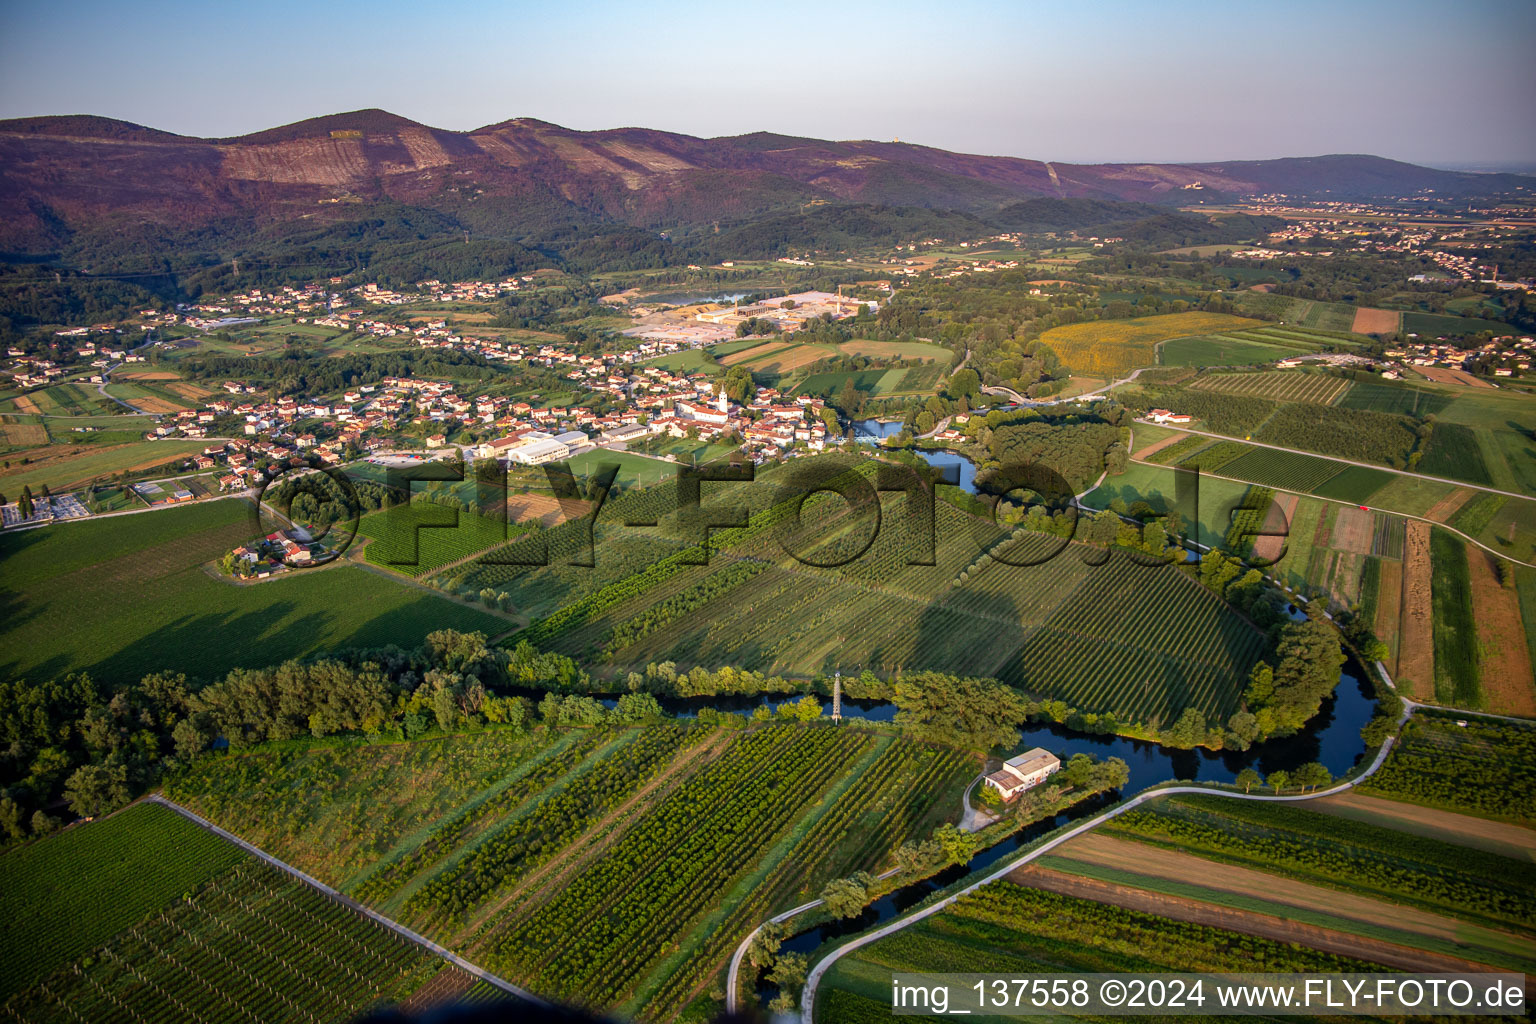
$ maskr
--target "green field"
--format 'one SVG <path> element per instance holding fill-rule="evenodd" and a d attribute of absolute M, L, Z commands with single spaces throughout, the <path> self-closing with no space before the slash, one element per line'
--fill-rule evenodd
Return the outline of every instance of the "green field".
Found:
<path fill-rule="evenodd" d="M 1386 471 L 1362 466 L 1346 466 L 1311 491 L 1320 497 L 1332 498 L 1357 504 L 1366 504 L 1373 495 L 1399 477 Z"/>
<path fill-rule="evenodd" d="M 0 900 L 6 911 L 0 995 L 8 1018 L 30 1021 L 221 1019 L 344 1021 L 403 998 L 449 968 L 442 959 L 287 874 L 262 863 L 164 806 L 139 804 L 103 821 L 83 825 L 0 858 L 7 882 Z"/>
<path fill-rule="evenodd" d="M 1504 322 L 1473 317 L 1452 316 L 1414 312 L 1403 313 L 1403 331 L 1408 334 L 1415 334 L 1428 338 L 1448 337 L 1446 338 L 1463 337 L 1487 331 L 1497 334 L 1508 334 L 1511 330 L 1510 325 Z"/>
<path fill-rule="evenodd" d="M 1161 365 L 1198 367 L 1250 365 L 1271 362 L 1296 354 L 1296 349 L 1268 344 L 1253 340 L 1240 333 L 1221 335 L 1205 335 L 1171 340 L 1161 344 L 1158 351 Z"/>
<path fill-rule="evenodd" d="M 1480 679 L 1480 654 L 1470 598 L 1471 588 L 1467 546 L 1463 539 L 1447 530 L 1435 529 L 1431 535 L 1432 595 L 1435 662 L 1435 690 L 1437 699 L 1443 703 L 1461 707 L 1478 708 L 1484 706 Z"/>
<path fill-rule="evenodd" d="M 1299 452 L 1253 447 L 1246 453 L 1211 471 L 1263 485 L 1307 493 L 1327 483 L 1345 467 L 1339 462 Z"/>
<path fill-rule="evenodd" d="M 713 349 L 687 349 L 644 360 L 641 365 L 659 367 L 673 373 L 684 374 L 707 373 L 712 374 L 724 371 L 723 367 L 713 358 L 711 353 L 717 353 L 722 346 L 717 346 Z"/>
<path fill-rule="evenodd" d="M 0 673 L 40 680 L 86 670 L 108 683 L 167 669 L 210 680 L 237 666 L 258 667 L 327 650 L 395 644 L 413 648 L 428 631 L 441 628 L 503 633 L 507 621 L 350 565 L 298 571 L 257 584 L 238 585 L 213 577 L 202 565 L 247 539 L 250 530 L 249 505 L 228 500 L 125 517 L 59 525 L 0 537 L 0 558 L 8 570 L 0 580 L 0 598 L 8 612 L 0 629 Z"/>
<path fill-rule="evenodd" d="M 898 380 L 905 375 L 905 371 L 889 371 L 881 369 L 859 371 L 835 371 L 812 374 L 802 381 L 793 389 L 793 393 L 799 395 L 815 395 L 836 397 L 847 382 L 851 381 L 856 389 L 871 395 L 887 394 L 894 383 L 886 380 L 888 374 L 895 373 Z"/>
<path fill-rule="evenodd" d="M 206 441 L 160 440 L 107 446 L 89 445 L 53 445 L 41 452 L 34 450 L 29 454 L 33 461 L 25 466 L 13 457 L 8 468 L 0 468 L 0 490 L 18 493 L 25 484 L 36 492 L 44 483 L 59 494 L 121 471 L 139 471 L 154 468 L 175 469 L 170 465 L 189 455 L 200 453 L 207 445 Z"/>
<path fill-rule="evenodd" d="M 1454 399 L 1441 392 L 1404 384 L 1396 384 L 1388 382 L 1356 381 L 1347 393 L 1336 403 L 1341 407 L 1388 413 L 1404 414 L 1422 417 L 1442 412 Z"/>

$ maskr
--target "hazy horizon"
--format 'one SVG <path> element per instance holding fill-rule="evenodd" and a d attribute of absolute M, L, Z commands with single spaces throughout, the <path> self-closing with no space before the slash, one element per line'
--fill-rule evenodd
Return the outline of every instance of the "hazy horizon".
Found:
<path fill-rule="evenodd" d="M 244 10 L 195 7 L 177 0 L 126 9 L 86 0 L 69 8 L 9 8 L 0 13 L 0 118 L 92 113 L 197 137 L 233 137 L 335 112 L 377 107 L 435 127 L 463 131 L 525 115 L 580 130 L 639 127 L 710 137 L 766 132 L 822 139 L 891 139 L 960 152 L 1076 163 L 1211 162 L 1361 152 L 1435 167 L 1536 168 L 1536 67 L 1527 57 L 1536 42 L 1536 5 L 1498 0 L 1468 2 L 1450 18 L 1428 2 L 1297 3 L 1280 13 L 1202 2 L 1171 5 L 1108 3 L 1081 10 L 957 3 L 938 11 L 901 4 L 736 6 L 726 10 L 675 0 L 646 11 L 606 2 L 552 11 L 533 5 L 462 4 L 425 15 L 401 3 L 271 4 L 256 18 Z"/>

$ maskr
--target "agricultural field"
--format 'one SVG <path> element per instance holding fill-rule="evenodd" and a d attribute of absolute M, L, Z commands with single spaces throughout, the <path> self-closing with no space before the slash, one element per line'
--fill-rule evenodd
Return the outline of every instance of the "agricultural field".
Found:
<path fill-rule="evenodd" d="M 830 371 L 810 375 L 793 388 L 793 393 L 799 395 L 836 396 L 848 381 L 858 390 L 877 397 L 889 393 L 905 376 L 908 371 L 898 370 L 871 369 L 860 371 Z"/>
<path fill-rule="evenodd" d="M 529 636 L 569 656 L 591 659 L 608 673 L 665 661 L 715 668 L 726 665 L 778 673 L 933 670 L 998 676 L 1036 696 L 1069 699 L 1085 709 L 1114 712 L 1124 720 L 1169 722 L 1188 700 L 1213 717 L 1230 714 L 1237 691 L 1230 680 L 1244 674 L 1262 646 L 1262 638 L 1209 593 L 1175 569 L 1141 567 L 1121 558 L 1099 568 L 1086 565 L 1083 550 L 1049 557 L 1050 543 L 1029 533 L 1009 542 L 1013 550 L 980 557 L 977 546 L 986 528 L 946 503 L 940 503 L 936 566 L 907 566 L 910 548 L 896 530 L 882 530 L 863 555 L 847 565 L 824 569 L 789 558 L 768 532 L 732 543 L 704 567 L 651 562 L 535 624 Z M 854 536 L 837 513 L 808 501 L 801 521 L 837 540 Z M 1190 627 L 1175 637 L 1166 629 L 1168 614 L 1182 615 Z M 1060 655 L 1064 643 L 1075 653 L 1070 660 Z"/>
<path fill-rule="evenodd" d="M 1158 344 L 1158 362 L 1167 367 L 1238 367 L 1276 361 L 1294 356 L 1299 352 L 1310 352 L 1310 348 L 1296 348 L 1291 345 L 1277 345 L 1262 341 L 1246 332 L 1234 332 L 1221 335 L 1198 335 L 1191 338 L 1177 338 Z"/>
<path fill-rule="evenodd" d="M 1411 718 L 1382 768 L 1361 784 L 1361 791 L 1387 798 L 1536 828 L 1536 724 L 1475 718 L 1458 719 L 1453 713 L 1419 712 Z"/>
<path fill-rule="evenodd" d="M 1258 321 L 1221 314 L 1193 312 L 1120 320 L 1097 321 L 1053 328 L 1041 336 L 1041 341 L 1052 349 L 1066 366 L 1079 373 L 1097 376 L 1120 376 L 1137 367 L 1155 365 L 1157 344 L 1172 339 L 1256 326 Z"/>
<path fill-rule="evenodd" d="M 86 416 L 128 412 L 123 407 L 102 396 L 94 384 L 73 382 L 59 384 L 28 393 L 27 398 L 38 413 L 51 416 Z"/>
<path fill-rule="evenodd" d="M 1000 880 L 966 896 L 944 910 L 839 960 L 821 980 L 814 1007 L 818 1024 L 870 1024 L 891 1019 L 891 972 L 1044 974 L 1086 972 L 1202 971 L 1228 973 L 1327 971 L 1368 971 L 1379 968 L 1368 962 L 1310 949 L 1287 940 L 1277 940 L 1194 921 L 1185 921 Z M 970 1015 L 968 1021 L 1003 1022 L 1019 1018 Z"/>
<path fill-rule="evenodd" d="M 143 412 L 158 414 L 173 413 L 197 407 L 210 392 L 198 386 L 178 381 L 158 381 L 116 379 L 106 386 L 107 393 L 126 402 Z"/>
<path fill-rule="evenodd" d="M 4 932 L 4 1006 L 11 1018 L 32 1021 L 218 1019 L 343 1021 L 402 1000 L 453 969 L 434 954 L 292 876 L 255 859 L 163 805 L 141 803 L 104 820 L 77 827 L 1 857 L 9 882 L 2 895 L 10 925 Z M 293 985 L 296 974 L 308 984 Z"/>
<path fill-rule="evenodd" d="M 1438 874 L 1463 855 L 1478 863 L 1485 878 L 1518 864 L 1506 851 L 1524 860 L 1529 851 L 1500 844 L 1493 854 L 1477 841 L 1477 820 L 1444 815 L 1439 829 L 1397 827 L 1403 822 L 1381 814 L 1334 814 L 1314 802 L 1284 820 L 1291 828 L 1277 829 L 1268 818 L 1260 824 L 1228 816 L 1237 806 L 1230 800 L 1208 806 L 1195 821 L 1192 808 L 1160 801 L 1126 830 L 1112 826 L 1075 838 L 1013 877 L 1058 892 L 1092 896 L 1132 907 L 1165 904 L 1174 915 L 1190 919 L 1227 918 L 1238 928 L 1281 939 L 1288 932 L 1305 945 L 1381 958 L 1390 967 L 1424 970 L 1443 969 L 1449 957 L 1522 972 L 1536 963 L 1524 929 L 1501 920 L 1472 922 L 1431 902 L 1407 906 L 1396 886 L 1364 888 L 1316 874 L 1330 863 L 1307 848 L 1320 836 L 1336 835 L 1348 856 L 1364 858 L 1382 872 Z M 1282 865 L 1276 870 L 1260 856 L 1234 856 L 1227 846 L 1213 852 L 1206 829 L 1219 829 L 1244 836 L 1247 850 L 1259 842 L 1275 844 Z M 1293 858 L 1304 858 L 1308 871 L 1296 872 Z"/>
<path fill-rule="evenodd" d="M 1329 374 L 1298 370 L 1274 370 L 1254 373 L 1222 373 L 1201 375 L 1190 386 L 1197 389 L 1236 394 L 1248 394 L 1279 401 L 1308 402 L 1327 405 L 1335 404 L 1352 387 L 1349 381 Z"/>
<path fill-rule="evenodd" d="M 250 537 L 250 506 L 240 500 L 225 500 L 119 518 L 63 524 L 24 533 L 0 535 L 0 557 L 8 570 L 0 580 L 0 597 L 11 611 L 0 626 L 0 673 L 41 680 L 85 670 L 106 684 L 164 670 L 212 679 L 237 666 L 256 667 L 327 650 L 395 644 L 412 648 L 432 629 L 451 628 L 497 634 L 507 630 L 508 621 L 361 568 L 342 565 L 292 573 L 259 583 L 239 585 L 215 577 L 204 565 Z"/>
<path fill-rule="evenodd" d="M 0 466 L 0 490 L 19 492 L 24 485 L 36 491 L 45 484 L 58 493 L 75 489 L 124 471 L 136 473 L 151 471 L 170 473 L 188 456 L 200 453 L 207 445 L 206 441 L 159 440 L 107 445 L 55 445 L 11 453 L 7 458 L 10 466 Z M 25 465 L 21 461 L 22 457 L 29 460 Z"/>
<path fill-rule="evenodd" d="M 1460 338 L 1491 330 L 1494 334 L 1507 333 L 1510 329 L 1508 323 L 1467 316 L 1453 316 L 1415 312 L 1406 312 L 1402 318 L 1402 330 L 1410 335 L 1418 335 L 1425 338 Z"/>
<path fill-rule="evenodd" d="M 1403 384 L 1369 381 L 1358 381 L 1335 403 L 1341 407 L 1421 417 L 1440 414 L 1453 400 L 1440 391 Z"/>
<path fill-rule="evenodd" d="M 221 825 L 278 845 L 353 895 L 536 991 L 599 1009 L 620 1007 L 660 1021 L 712 984 L 736 945 L 763 917 L 798 904 L 831 878 L 890 867 L 896 846 L 959 814 L 959 794 L 979 768 L 975 754 L 880 732 L 781 721 L 739 729 L 681 720 L 644 725 L 500 731 L 404 743 L 333 742 L 301 749 L 287 743 L 205 760 L 171 782 L 173 793 Z"/>
<path fill-rule="evenodd" d="M 839 344 L 839 349 L 843 354 L 886 359 L 909 359 L 916 358 L 948 364 L 955 354 L 944 346 L 923 342 L 901 342 L 862 340 L 857 339 Z"/>
<path fill-rule="evenodd" d="M 166 796 L 325 883 L 343 889 L 402 843 L 419 842 L 418 830 L 505 793 L 508 785 L 545 763 L 559 763 L 554 756 L 576 746 L 580 734 L 503 729 L 452 735 L 436 734 L 413 741 L 278 744 L 202 759 L 166 781 Z M 322 792 L 313 789 L 323 779 Z"/>
<path fill-rule="evenodd" d="M 0 448 L 34 448 L 49 444 L 48 431 L 40 417 L 11 414 L 0 414 Z"/>
<path fill-rule="evenodd" d="M 1459 424 L 1442 422 L 1435 425 L 1416 468 L 1425 475 L 1443 477 L 1489 486 L 1493 482 L 1483 458 L 1476 433 L 1471 429 Z"/>
<path fill-rule="evenodd" d="M 1178 796 L 1159 800 L 1116 818 L 1104 828 L 1105 834 L 1142 841 L 1160 849 L 1176 849 L 1224 864 L 1232 864 L 1454 918 L 1499 931 L 1535 935 L 1531 924 L 1536 906 L 1536 880 L 1508 857 L 1363 821 L 1347 821 L 1294 804 L 1248 802 L 1200 796 Z"/>
<path fill-rule="evenodd" d="M 659 367 L 673 373 L 688 374 L 702 373 L 713 374 L 720 372 L 722 366 L 710 353 L 716 350 L 695 348 L 670 353 L 644 360 L 642 365 Z"/>
<path fill-rule="evenodd" d="M 1225 719 L 1238 709 L 1239 695 L 1230 680 L 1243 677 L 1263 651 L 1264 638 L 1231 612 L 1225 604 L 1184 575 L 1166 567 L 1151 568 L 1120 560 L 1092 571 L 1055 609 L 998 677 L 1034 695 L 1060 699 L 1077 708 L 1112 711 L 1156 728 L 1168 727 L 1185 707 L 1198 707 L 1210 720 Z"/>
<path fill-rule="evenodd" d="M 1268 486 L 1309 493 L 1328 482 L 1344 468 L 1341 463 L 1305 453 L 1265 448 L 1253 447 L 1245 453 L 1217 467 L 1206 467 L 1202 462 L 1202 469 Z"/>
<path fill-rule="evenodd" d="M 1431 531 L 1432 611 L 1435 670 L 1433 691 L 1440 702 L 1462 707 L 1479 708 L 1483 706 L 1481 654 L 1473 615 L 1467 545 L 1459 536 L 1438 528 Z"/>

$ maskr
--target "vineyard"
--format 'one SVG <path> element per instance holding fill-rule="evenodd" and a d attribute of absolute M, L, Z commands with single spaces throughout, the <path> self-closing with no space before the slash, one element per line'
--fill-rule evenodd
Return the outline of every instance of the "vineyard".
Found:
<path fill-rule="evenodd" d="M 282 844 L 343 884 L 354 897 L 544 994 L 606 1010 L 625 1005 L 658 1021 L 685 1005 L 715 978 L 739 938 L 767 915 L 797 903 L 832 878 L 890 866 L 896 848 L 959 813 L 959 794 L 979 767 L 974 753 L 885 733 L 819 723 L 718 724 L 678 718 L 641 726 L 491 731 L 406 743 L 285 744 L 201 762 L 170 781 L 174 791 L 222 823 Z M 275 906 L 248 878 L 231 889 L 229 856 L 153 888 L 148 906 L 127 905 L 106 933 L 89 935 L 40 968 L 44 975 L 130 924 L 163 948 L 170 941 L 144 919 L 176 898 L 216 878 L 209 901 L 235 890 L 251 908 Z M 150 816 L 187 849 L 232 849 L 156 804 L 124 814 Z M 465 977 L 442 977 L 416 998 L 451 998 L 470 988 Z M 357 842 L 370 805 L 381 821 L 367 843 Z M 413 966 L 398 990 L 427 982 Z M 77 857 L 111 858 L 95 846 Z M 341 853 L 334 867 L 325 864 L 331 845 Z M 343 961 L 339 946 L 315 946 Z M 294 925 L 269 913 L 267 918 L 293 931 Z M 258 868 L 232 852 L 248 873 Z"/>
<path fill-rule="evenodd" d="M 1459 812 L 1512 821 L 1529 826 L 1536 818 L 1536 726 L 1470 718 L 1461 726 L 1454 719 L 1420 712 L 1410 720 L 1383 766 L 1361 785 L 1366 792 Z"/>
<path fill-rule="evenodd" d="M 1001 675 L 1004 680 L 1036 696 L 1058 698 L 1079 709 L 1112 712 L 1124 719 L 1160 727 L 1170 725 L 1187 706 L 1199 709 L 1208 719 L 1225 718 L 1238 709 L 1242 681 L 1262 652 L 1265 639 L 1196 582 L 1171 568 L 1140 566 L 1128 561 L 1114 561 L 1093 571 L 1048 618 Z"/>
<path fill-rule="evenodd" d="M 103 821 L 78 827 L 5 856 L 7 883 L 0 895 L 9 923 L 3 934 L 4 1007 L 9 1018 L 31 1021 L 130 1020 L 151 1024 L 162 1021 L 347 1021 L 365 1011 L 402 1000 L 448 968 L 440 958 L 288 874 L 257 861 L 163 805 L 143 803 Z"/>
<path fill-rule="evenodd" d="M 942 912 L 876 942 L 839 961 L 824 978 L 816 998 L 816 1020 L 825 1024 L 870 1024 L 891 1019 L 891 972 L 997 973 L 1128 972 L 1165 971 L 1241 972 L 1366 971 L 1379 969 L 1373 965 L 1287 943 L 1030 888 L 999 881 L 966 896 Z"/>
<path fill-rule="evenodd" d="M 915 549 L 894 495 L 887 499 L 885 524 L 875 536 L 840 498 L 807 502 L 801 512 L 798 551 L 829 562 L 859 554 L 845 565 L 819 569 L 786 554 L 769 510 L 755 514 L 748 528 L 715 531 L 710 565 L 689 565 L 680 554 L 650 561 L 546 614 L 521 635 L 550 650 L 611 667 L 597 671 L 616 674 L 670 661 L 682 668 L 726 666 L 789 675 L 872 670 L 881 674 L 929 670 L 1005 677 L 1041 697 L 1081 698 L 1086 709 L 1117 714 L 1126 721 L 1174 713 L 1191 699 L 1208 718 L 1231 714 L 1239 677 L 1250 668 L 1262 639 L 1236 615 L 1174 569 L 1140 567 L 1117 554 L 1110 565 L 1095 568 L 1089 549 L 1025 531 L 1014 537 L 944 501 L 936 505 L 934 565 L 911 565 Z M 1087 673 L 1068 673 L 1054 649 L 1087 658 Z"/>
<path fill-rule="evenodd" d="M 923 837 L 947 809 L 942 802 L 963 788 L 978 768 L 973 756 L 900 738 L 890 741 L 783 858 L 708 933 L 695 950 L 663 979 L 643 1005 L 646 1019 L 670 1020 L 713 976 L 742 938 L 762 921 L 811 897 L 825 882 L 860 870 L 877 871 L 887 864 L 895 848 L 910 839 Z"/>
<path fill-rule="evenodd" d="M 669 723 L 626 736 L 622 744 L 575 778 L 542 793 L 535 806 L 495 828 L 464 857 L 445 867 L 405 902 L 405 911 L 411 919 L 457 925 L 474 911 L 565 848 L 664 769 L 674 758 L 709 732 L 704 726 Z"/>
<path fill-rule="evenodd" d="M 1536 918 L 1536 880 L 1507 857 L 1358 821 L 1348 821 L 1293 805 L 1225 801 L 1202 797 L 1175 797 L 1123 815 L 1108 826 L 1110 832 L 1196 853 L 1202 856 L 1430 910 L 1434 912 L 1508 928 L 1529 929 Z"/>
<path fill-rule="evenodd" d="M 1225 393 L 1251 395 L 1281 401 L 1307 402 L 1328 405 L 1335 404 L 1351 387 L 1350 382 L 1340 377 L 1299 370 L 1274 370 L 1249 373 L 1218 373 L 1202 375 L 1189 386 L 1197 389 Z"/>
<path fill-rule="evenodd" d="M 669 942 L 688 931 L 713 905 L 719 893 L 756 862 L 774 840 L 838 775 L 841 762 L 857 757 L 871 738 L 849 730 L 780 726 L 756 730 L 740 738 L 630 829 L 605 853 L 531 915 L 489 939 L 487 965 L 517 977 L 536 979 L 542 990 L 565 1001 L 602 1008 L 617 1003 L 665 953 Z"/>
<path fill-rule="evenodd" d="M 1266 448 L 1252 448 L 1244 454 L 1224 464 L 1220 469 L 1211 471 L 1263 485 L 1308 493 L 1325 483 L 1341 470 L 1341 463 L 1304 453 Z"/>

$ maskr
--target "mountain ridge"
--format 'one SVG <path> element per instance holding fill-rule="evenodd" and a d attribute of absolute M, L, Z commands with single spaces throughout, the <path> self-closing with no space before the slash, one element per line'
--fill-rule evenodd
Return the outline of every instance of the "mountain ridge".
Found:
<path fill-rule="evenodd" d="M 549 224 L 603 223 L 649 230 L 707 225 L 796 212 L 816 202 L 911 207 L 985 215 L 1031 198 L 1065 198 L 1176 205 L 1267 193 L 1367 198 L 1425 193 L 1452 198 L 1532 188 L 1536 177 L 1437 170 L 1361 154 L 1187 163 L 1077 164 L 962 153 L 904 142 L 817 139 L 766 132 L 708 138 L 633 126 L 585 132 L 524 116 L 462 132 L 438 128 L 374 107 L 319 116 L 239 136 L 201 139 L 96 115 L 60 115 L 0 120 L 0 250 L 25 253 L 51 250 L 76 234 L 127 224 L 142 232 L 218 224 L 229 226 L 344 219 L 378 202 L 430 208 L 505 237 L 530 238 Z"/>

